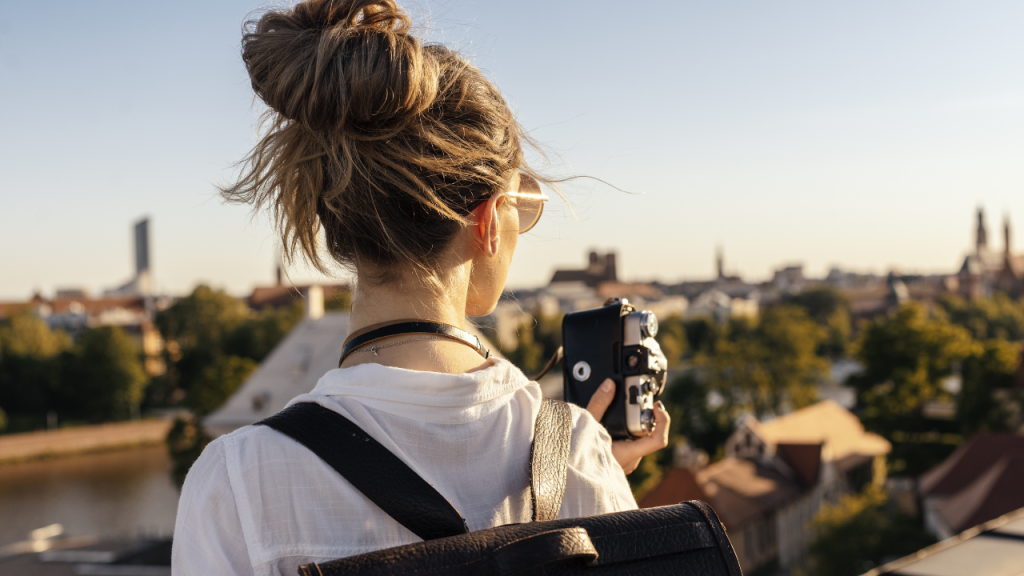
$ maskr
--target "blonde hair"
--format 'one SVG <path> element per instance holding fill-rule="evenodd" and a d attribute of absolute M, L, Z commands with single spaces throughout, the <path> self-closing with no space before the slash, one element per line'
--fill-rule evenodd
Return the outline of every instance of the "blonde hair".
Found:
<path fill-rule="evenodd" d="M 269 206 L 288 258 L 301 255 L 322 272 L 328 269 L 318 250 L 319 229 L 323 227 L 327 253 L 339 264 L 359 269 L 371 265 L 385 282 L 398 267 L 432 275 L 439 257 L 465 221 L 466 207 L 499 191 L 517 170 L 547 183 L 524 164 L 522 145 L 530 142 L 496 87 L 465 59 L 442 45 L 424 44 L 410 32 L 411 18 L 392 0 L 307 0 L 287 9 L 269 11 L 243 25 L 242 56 L 256 94 L 269 106 L 260 140 L 241 163 L 242 172 L 234 185 L 220 189 L 227 201 L 250 203 L 257 209 Z"/>

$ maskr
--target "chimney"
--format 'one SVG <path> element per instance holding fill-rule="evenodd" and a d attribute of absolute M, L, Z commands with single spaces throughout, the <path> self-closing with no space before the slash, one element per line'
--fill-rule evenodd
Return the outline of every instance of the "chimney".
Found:
<path fill-rule="evenodd" d="M 305 291 L 305 316 L 309 319 L 318 319 L 322 317 L 324 313 L 324 300 L 322 288 L 318 285 L 310 285 Z"/>

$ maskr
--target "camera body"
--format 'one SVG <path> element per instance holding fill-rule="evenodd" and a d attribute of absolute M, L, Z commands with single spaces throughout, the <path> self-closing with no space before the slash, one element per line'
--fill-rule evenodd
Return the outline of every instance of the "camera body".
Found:
<path fill-rule="evenodd" d="M 611 299 L 602 307 L 565 314 L 562 325 L 564 392 L 564 400 L 585 408 L 601 383 L 607 378 L 612 378 L 616 387 L 614 398 L 601 421 L 614 440 L 637 438 L 650 434 L 654 427 L 654 403 L 665 387 L 667 361 L 654 337 L 657 333 L 657 318 L 649 311 L 638 311 L 625 299 Z"/>

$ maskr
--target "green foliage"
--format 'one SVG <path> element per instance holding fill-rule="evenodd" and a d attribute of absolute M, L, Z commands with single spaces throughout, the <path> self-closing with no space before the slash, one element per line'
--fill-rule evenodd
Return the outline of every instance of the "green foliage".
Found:
<path fill-rule="evenodd" d="M 265 309 L 251 316 L 225 335 L 223 345 L 223 353 L 251 359 L 255 361 L 259 361 L 266 357 L 272 350 L 301 320 L 304 314 L 304 306 L 302 301 L 297 300 L 289 306 L 278 309 L 270 308 Z"/>
<path fill-rule="evenodd" d="M 929 317 L 922 306 L 913 302 L 903 306 L 893 315 L 876 320 L 868 325 L 856 347 L 856 356 L 864 366 L 864 372 L 850 378 L 848 382 L 856 390 L 861 417 L 867 428 L 888 437 L 898 430 L 919 432 L 930 428 L 921 411 L 929 400 L 952 400 L 951 394 L 943 389 L 941 382 L 953 373 L 954 368 L 970 356 L 978 352 L 978 347 L 967 330 L 936 317 Z"/>
<path fill-rule="evenodd" d="M 223 292 L 200 285 L 190 294 L 157 315 L 156 323 L 167 345 L 168 373 L 156 383 L 160 398 L 154 398 L 155 403 L 174 403 L 175 399 L 184 396 L 185 404 L 203 413 L 216 409 L 230 394 L 244 379 L 238 380 L 240 374 L 249 372 L 290 332 L 303 317 L 303 303 L 299 301 L 280 309 L 268 308 L 254 314 L 244 302 Z M 228 378 L 225 382 L 217 381 L 218 376 Z"/>
<path fill-rule="evenodd" d="M 128 419 L 141 402 L 147 379 L 136 343 L 120 328 L 112 326 L 102 326 L 87 330 L 80 334 L 71 352 L 65 354 L 62 369 L 62 390 L 64 413 L 93 421 Z"/>
<path fill-rule="evenodd" d="M 36 358 L 51 358 L 70 348 L 70 340 L 63 331 L 52 331 L 44 321 L 34 316 L 26 310 L 12 316 L 4 325 L 0 326 L 0 349 L 5 357 L 10 356 L 18 356 Z"/>
<path fill-rule="evenodd" d="M 800 308 L 793 306 L 780 306 L 765 310 L 758 321 L 742 318 L 732 319 L 714 344 L 713 352 L 700 354 L 694 359 L 700 377 L 708 386 L 722 397 L 731 417 L 737 417 L 742 413 L 751 412 L 759 418 L 784 412 L 787 407 L 796 409 L 809 405 L 817 400 L 816 386 L 827 367 L 826 363 L 815 354 L 823 338 L 823 330 Z"/>
<path fill-rule="evenodd" d="M 0 326 L 0 404 L 5 405 L 12 415 L 43 414 L 59 402 L 60 356 L 72 346 L 70 340 L 63 331 L 51 331 L 46 323 L 26 310 L 15 314 Z"/>
<path fill-rule="evenodd" d="M 713 353 L 719 336 L 719 327 L 711 318 L 701 317 L 684 322 L 684 329 L 689 350 L 695 353 Z"/>
<path fill-rule="evenodd" d="M 215 361 L 201 372 L 199 377 L 193 384 L 185 403 L 197 416 L 201 417 L 215 410 L 225 402 L 258 367 L 258 363 L 248 358 L 233 356 L 219 356 Z"/>
<path fill-rule="evenodd" d="M 349 311 L 351 308 L 351 292 L 347 290 L 341 290 L 325 302 L 324 307 L 326 311 Z"/>
<path fill-rule="evenodd" d="M 788 304 L 801 307 L 806 311 L 807 315 L 826 330 L 826 335 L 818 350 L 819 355 L 835 358 L 843 357 L 847 354 L 851 333 L 851 327 L 850 304 L 848 298 L 834 288 L 826 287 L 819 287 L 804 291 L 787 299 Z"/>
<path fill-rule="evenodd" d="M 678 315 L 672 315 L 663 319 L 659 319 L 659 327 L 656 338 L 668 362 L 669 366 L 674 366 L 678 364 L 688 349 L 688 339 L 685 326 L 682 318 Z"/>
<path fill-rule="evenodd" d="M 957 398 L 957 419 L 962 434 L 966 436 L 979 432 L 1012 431 L 1010 423 L 1012 416 L 1006 402 L 1000 402 L 996 395 L 996 391 L 1002 389 L 1008 390 L 1013 387 L 1018 366 L 1021 361 L 1022 343 L 993 339 L 978 343 L 972 354 L 963 361 L 961 391 Z"/>
<path fill-rule="evenodd" d="M 825 504 L 812 523 L 812 528 L 818 532 L 818 537 L 808 550 L 814 573 L 821 576 L 855 576 L 870 570 L 890 558 L 901 557 L 914 552 L 935 542 L 912 518 L 887 514 L 887 495 L 879 487 L 870 487 L 860 494 L 843 496 L 836 505 Z"/>
<path fill-rule="evenodd" d="M 982 340 L 995 339 L 1014 341 L 1024 341 L 1024 301 L 1015 301 L 1001 293 L 997 293 L 993 298 L 968 301 L 954 295 L 945 295 L 939 302 L 939 308 L 945 315 L 950 323 L 966 328 L 974 338 Z"/>
<path fill-rule="evenodd" d="M 517 345 L 516 349 L 506 354 L 507 359 L 522 370 L 528 377 L 532 377 L 540 371 L 555 353 L 561 344 L 561 331 L 562 315 L 545 315 L 538 309 L 533 312 L 533 322 L 520 325 L 517 331 Z M 558 372 L 559 364 L 552 369 L 553 374 Z"/>
<path fill-rule="evenodd" d="M 675 378 L 666 388 L 663 402 L 671 417 L 671 438 L 673 442 L 688 442 L 696 448 L 703 450 L 713 457 L 720 456 L 724 448 L 725 442 L 732 433 L 734 428 L 733 407 L 720 403 L 709 403 L 708 398 L 711 391 L 708 383 L 697 377 L 695 371 L 689 370 Z M 715 398 L 722 398 L 716 392 Z"/>
<path fill-rule="evenodd" d="M 166 438 L 166 442 L 172 462 L 172 479 L 180 489 L 190 468 L 211 440 L 205 433 L 194 416 L 177 417 Z"/>

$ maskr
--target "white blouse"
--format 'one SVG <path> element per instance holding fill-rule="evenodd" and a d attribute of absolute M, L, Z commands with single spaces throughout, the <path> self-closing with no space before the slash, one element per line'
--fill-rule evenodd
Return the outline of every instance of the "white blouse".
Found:
<path fill-rule="evenodd" d="M 212 442 L 192 467 L 182 489 L 174 535 L 172 566 L 173 575 L 295 575 L 300 564 L 324 561 L 420 541 L 414 534 L 385 514 L 318 457 L 292 439 L 264 426 L 247 426 Z M 313 391 L 289 402 L 315 402 L 346 416 L 391 451 L 453 503 L 473 530 L 531 521 L 528 463 L 534 421 L 542 401 L 541 389 L 507 361 L 492 358 L 489 368 L 457 375 L 412 371 L 370 363 L 325 373 Z M 586 411 L 572 405 L 573 427 L 566 489 L 559 518 L 578 517 L 637 508 L 625 476 L 612 455 L 609 434 Z"/>

